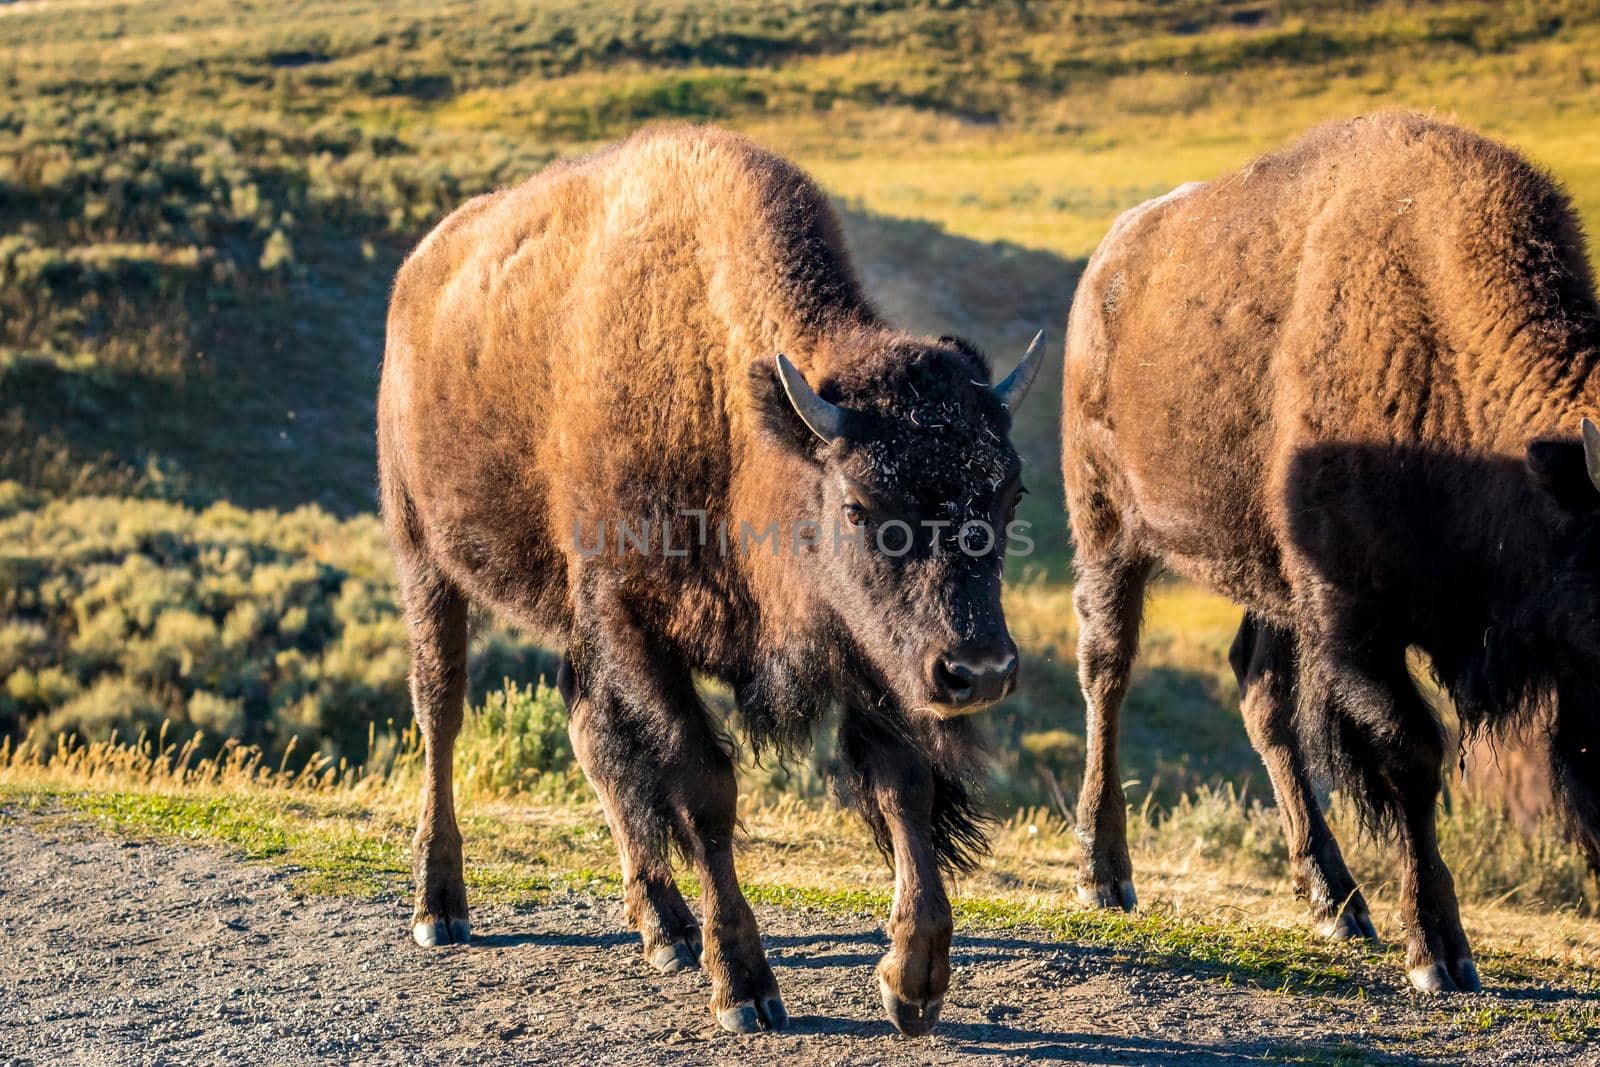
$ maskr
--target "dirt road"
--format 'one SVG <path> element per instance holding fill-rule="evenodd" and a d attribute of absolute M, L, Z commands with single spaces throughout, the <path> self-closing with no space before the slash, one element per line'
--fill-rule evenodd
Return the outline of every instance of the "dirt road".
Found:
<path fill-rule="evenodd" d="M 532 909 L 480 908 L 472 946 L 428 951 L 410 942 L 405 903 L 297 896 L 283 871 L 244 863 L 212 849 L 115 840 L 89 830 L 14 812 L 0 828 L 0 1064 L 316 1063 L 561 1063 L 569 1065 L 699 1063 L 838 1064 L 1010 1063 L 1019 1061 L 1237 1063 L 1408 1059 L 1435 1041 L 1438 1023 L 1407 993 L 1383 991 L 1372 999 L 1289 996 L 1111 960 L 1100 950 L 1031 936 L 957 935 L 954 984 L 940 1027 L 931 1039 L 903 1040 L 881 1019 L 871 969 L 885 946 L 879 929 L 862 920 L 767 909 L 759 914 L 794 1024 L 789 1031 L 744 1037 L 722 1034 L 706 1010 L 707 986 L 702 972 L 663 978 L 647 971 L 612 902 L 574 896 Z M 1575 1048 L 1529 1035 L 1501 1034 L 1469 1055 L 1483 1062 L 1573 1062 Z M 1453 1042 L 1446 1058 L 1459 1062 L 1464 1046 Z"/>

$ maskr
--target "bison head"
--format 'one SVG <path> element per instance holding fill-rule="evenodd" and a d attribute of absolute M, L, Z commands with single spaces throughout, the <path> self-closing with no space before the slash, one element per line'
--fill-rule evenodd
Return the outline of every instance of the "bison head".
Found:
<path fill-rule="evenodd" d="M 783 355 L 756 373 L 756 400 L 770 438 L 805 461 L 811 476 L 797 489 L 816 540 L 795 558 L 807 587 L 845 632 L 861 666 L 904 707 L 944 718 L 979 711 L 1005 697 L 1015 685 L 1018 653 L 1006 627 L 1001 601 L 1001 576 L 1008 543 L 1020 533 L 1013 525 L 1022 487 L 1020 459 L 1009 441 L 1011 418 L 1038 372 L 1042 333 L 1007 379 L 991 387 L 986 363 L 975 349 L 954 337 L 928 343 L 898 340 L 857 360 L 814 388 Z"/>

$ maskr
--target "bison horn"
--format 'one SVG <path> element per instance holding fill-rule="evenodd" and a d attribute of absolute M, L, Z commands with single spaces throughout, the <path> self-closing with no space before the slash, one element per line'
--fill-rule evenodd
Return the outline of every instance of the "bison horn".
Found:
<path fill-rule="evenodd" d="M 831 443 L 847 435 L 848 412 L 818 396 L 798 370 L 783 354 L 778 353 L 776 359 L 779 375 L 790 403 L 810 430 L 823 441 Z"/>
<path fill-rule="evenodd" d="M 1591 481 L 1600 490 L 1600 431 L 1590 419 L 1586 417 L 1581 422 L 1582 438 L 1587 471 Z"/>
<path fill-rule="evenodd" d="M 1044 331 L 1040 330 L 1030 344 L 1020 362 L 1005 379 L 993 388 L 993 392 L 1008 410 L 1014 412 L 1025 398 L 1038 372 L 1042 359 Z"/>

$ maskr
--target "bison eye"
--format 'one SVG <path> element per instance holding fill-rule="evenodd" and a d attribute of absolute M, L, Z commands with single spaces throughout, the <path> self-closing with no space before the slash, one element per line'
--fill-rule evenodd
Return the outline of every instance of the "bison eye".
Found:
<path fill-rule="evenodd" d="M 1007 509 L 1005 524 L 1008 525 L 1015 519 L 1016 513 L 1022 497 L 1028 493 L 1026 486 L 1019 486 Z"/>
<path fill-rule="evenodd" d="M 852 527 L 860 527 L 864 525 L 867 517 L 865 508 L 858 503 L 850 502 L 845 505 L 843 510 L 847 523 Z"/>

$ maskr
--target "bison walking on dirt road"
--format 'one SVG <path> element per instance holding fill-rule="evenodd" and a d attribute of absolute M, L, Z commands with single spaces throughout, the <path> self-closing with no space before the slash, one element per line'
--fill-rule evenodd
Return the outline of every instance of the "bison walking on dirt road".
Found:
<path fill-rule="evenodd" d="M 1038 342 L 998 386 L 981 354 L 958 338 L 921 339 L 889 328 L 864 297 L 825 196 L 797 169 L 741 138 L 713 130 L 680 128 L 644 132 L 585 161 L 556 165 L 523 185 L 468 201 L 422 242 L 400 270 L 391 302 L 379 404 L 381 494 L 413 642 L 412 693 L 426 748 L 423 807 L 415 843 L 415 939 L 424 946 L 468 939 L 470 930 L 451 786 L 452 747 L 462 719 L 469 599 L 566 645 L 559 677 L 576 753 L 601 802 L 620 851 L 627 913 L 657 969 L 707 968 L 716 1018 L 733 1032 L 785 1025 L 786 1013 L 734 869 L 736 781 L 728 744 L 695 691 L 695 671 L 727 682 L 755 746 L 790 750 L 808 741 L 828 708 L 839 703 L 839 791 L 864 817 L 897 871 L 889 951 L 877 970 L 888 1016 L 907 1034 L 932 1028 L 948 984 L 952 920 L 940 869 L 969 865 L 985 834 L 973 796 L 980 755 L 970 717 L 1012 690 L 1018 661 L 1000 606 L 1002 559 L 1022 482 L 1008 427 L 1039 365 Z M 692 862 L 702 887 L 703 929 L 672 879 L 672 849 Z"/>
<path fill-rule="evenodd" d="M 1406 669 L 1408 648 L 1424 651 L 1471 734 L 1549 716 L 1551 775 L 1576 835 L 1593 858 L 1600 850 L 1600 436 L 1585 418 L 1600 413 L 1600 314 L 1578 224 L 1558 186 L 1512 151 L 1468 131 L 1411 113 L 1387 113 L 1323 128 L 1223 179 L 1186 187 L 1123 215 L 1092 258 L 1073 302 L 1065 368 L 1064 472 L 1079 574 L 1080 668 L 1089 714 L 1089 756 L 1078 821 L 1086 849 L 1081 892 L 1093 903 L 1134 906 L 1116 754 L 1117 715 L 1136 650 L 1146 578 L 1160 562 L 1242 603 L 1249 611 L 1234 650 L 1248 729 L 1269 770 L 1288 831 L 1295 884 L 1330 935 L 1372 935 L 1367 907 L 1311 794 L 1311 774 L 1324 770 L 1361 803 L 1371 824 L 1394 831 L 1409 979 L 1421 990 L 1474 990 L 1480 985 L 1435 833 L 1445 734 Z"/>

